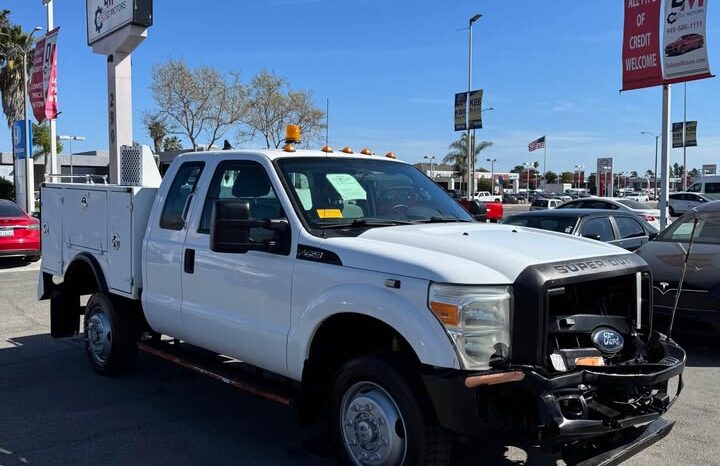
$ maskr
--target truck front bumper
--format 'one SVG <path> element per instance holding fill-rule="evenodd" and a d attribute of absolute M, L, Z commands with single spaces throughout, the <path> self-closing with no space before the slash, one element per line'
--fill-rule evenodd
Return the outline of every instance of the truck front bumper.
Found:
<path fill-rule="evenodd" d="M 434 372 L 424 374 L 424 381 L 440 423 L 449 430 L 463 434 L 484 434 L 490 432 L 507 432 L 520 430 L 531 434 L 540 445 L 551 450 L 558 450 L 573 445 L 593 444 L 604 446 L 597 450 L 598 454 L 627 458 L 667 435 L 673 424 L 659 418 L 674 402 L 682 389 L 682 375 L 686 359 L 685 351 L 672 341 L 659 341 L 654 344 L 660 353 L 655 363 L 594 367 L 569 373 L 549 374 L 540 368 L 526 367 L 510 367 L 503 371 L 478 373 Z M 668 393 L 668 381 L 677 376 L 677 388 L 674 393 Z M 490 380 L 487 384 L 476 384 L 481 379 Z M 616 464 L 602 462 L 586 464 Z M 504 384 L 497 380 L 508 380 Z"/>

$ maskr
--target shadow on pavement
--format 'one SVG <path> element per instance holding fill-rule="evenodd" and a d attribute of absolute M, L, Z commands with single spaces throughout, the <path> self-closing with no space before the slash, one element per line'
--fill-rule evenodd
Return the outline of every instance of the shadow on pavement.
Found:
<path fill-rule="evenodd" d="M 173 465 L 243 464 L 254 465 L 333 465 L 323 426 L 301 426 L 292 410 L 195 374 L 141 352 L 137 373 L 119 378 L 97 376 L 86 361 L 81 337 L 57 340 L 43 334 L 10 339 L 12 347 L 0 351 L 0 465 Z M 536 450 L 511 447 L 510 459 L 506 454 L 508 447 L 471 440 L 460 446 L 457 465 L 553 465 L 556 460 Z"/>
<path fill-rule="evenodd" d="M 0 257 L 0 270 L 9 269 L 19 269 L 26 268 L 32 265 L 33 263 L 27 261 L 23 258 L 18 256 L 18 257 L 12 256 L 14 257 Z"/>

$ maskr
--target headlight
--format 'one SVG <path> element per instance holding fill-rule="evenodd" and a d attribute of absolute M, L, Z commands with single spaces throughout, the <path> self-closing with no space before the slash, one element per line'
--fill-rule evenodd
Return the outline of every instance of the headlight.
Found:
<path fill-rule="evenodd" d="M 429 295 L 429 307 L 443 324 L 456 346 L 464 368 L 473 370 L 488 369 L 491 359 L 499 357 L 507 357 L 510 343 L 511 296 L 509 286 L 464 286 L 431 284 Z"/>

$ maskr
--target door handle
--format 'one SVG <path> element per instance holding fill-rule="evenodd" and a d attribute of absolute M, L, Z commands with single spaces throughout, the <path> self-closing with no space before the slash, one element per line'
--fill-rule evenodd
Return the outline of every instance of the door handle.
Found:
<path fill-rule="evenodd" d="M 186 248 L 184 252 L 184 272 L 190 274 L 194 274 L 195 251 L 194 249 Z"/>

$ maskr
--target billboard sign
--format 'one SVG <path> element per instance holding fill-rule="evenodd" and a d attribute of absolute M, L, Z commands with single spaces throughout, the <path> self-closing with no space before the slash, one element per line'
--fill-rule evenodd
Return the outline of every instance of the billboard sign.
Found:
<path fill-rule="evenodd" d="M 133 24 L 144 27 L 148 27 L 152 25 L 152 0 L 86 0 L 87 37 L 88 45 L 92 44 L 118 30 L 130 24 Z"/>
<path fill-rule="evenodd" d="M 477 90 L 470 93 L 470 110 L 469 115 L 466 115 L 467 101 L 467 92 L 455 93 L 454 118 L 454 125 L 455 131 L 463 131 L 468 129 L 482 129 L 482 102 L 483 90 Z M 469 128 L 465 122 L 469 116 Z"/>
<path fill-rule="evenodd" d="M 711 77 L 708 60 L 706 26 L 707 0 L 665 0 L 664 25 L 664 66 L 666 83 L 674 83 Z"/>
<path fill-rule="evenodd" d="M 660 85 L 664 82 L 660 56 L 660 39 L 659 35 L 660 13 L 661 6 L 659 1 L 647 1 L 629 0 L 625 2 L 623 45 L 622 57 L 623 69 L 623 83 L 622 90 L 630 90 Z"/>
<path fill-rule="evenodd" d="M 596 192 L 598 196 L 613 196 L 613 157 L 597 158 Z"/>
<path fill-rule="evenodd" d="M 455 93 L 454 118 L 454 125 L 455 131 L 463 131 L 467 129 L 466 124 L 466 108 L 467 92 L 461 93 Z"/>
<path fill-rule="evenodd" d="M 13 153 L 15 159 L 25 159 L 25 141 L 26 143 L 25 133 L 26 125 L 24 120 L 19 120 L 14 122 L 12 127 L 13 143 Z M 29 140 L 32 141 L 32 127 L 28 121 L 29 136 Z M 29 154 L 30 158 L 33 158 L 32 149 L 30 147 Z"/>
<path fill-rule="evenodd" d="M 702 166 L 702 170 L 701 172 L 702 176 L 712 176 L 716 175 L 717 171 L 717 165 L 715 164 L 703 164 Z"/>
<path fill-rule="evenodd" d="M 47 119 L 55 119 L 58 114 L 57 87 L 57 52 L 56 47 L 59 28 L 55 28 L 37 42 L 34 53 L 31 66 L 31 79 L 29 87 L 31 105 L 33 113 L 38 122 L 41 123 Z"/>
<path fill-rule="evenodd" d="M 697 121 L 687 121 L 685 127 L 685 131 L 684 144 L 683 141 L 683 122 L 672 123 L 672 148 L 693 147 L 697 146 Z"/>

